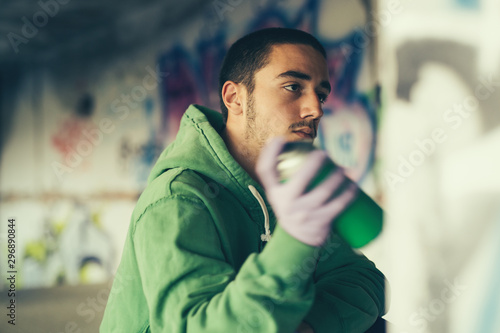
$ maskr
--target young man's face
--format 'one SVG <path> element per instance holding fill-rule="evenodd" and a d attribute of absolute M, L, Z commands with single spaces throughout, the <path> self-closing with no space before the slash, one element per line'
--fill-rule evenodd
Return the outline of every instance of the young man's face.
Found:
<path fill-rule="evenodd" d="M 322 105 L 330 91 L 329 77 L 326 60 L 319 52 L 309 45 L 295 44 L 274 45 L 268 59 L 268 64 L 255 73 L 254 80 L 254 91 L 248 98 L 247 108 L 245 142 L 257 148 L 262 148 L 269 138 L 276 136 L 284 136 L 291 141 L 307 139 L 312 140 L 316 137 L 319 121 L 323 114 Z"/>

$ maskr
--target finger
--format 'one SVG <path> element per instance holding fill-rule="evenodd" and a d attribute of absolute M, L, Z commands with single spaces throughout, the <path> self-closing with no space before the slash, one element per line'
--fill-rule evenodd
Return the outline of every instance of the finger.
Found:
<path fill-rule="evenodd" d="M 283 146 L 286 142 L 283 137 L 276 137 L 271 139 L 262 150 L 258 158 L 256 165 L 256 172 L 264 187 L 269 186 L 275 185 L 278 181 L 278 175 L 276 167 L 277 163 L 277 157 L 282 152 Z"/>
<path fill-rule="evenodd" d="M 309 207 L 314 206 L 318 207 L 323 205 L 339 188 L 343 183 L 346 177 L 342 169 L 337 169 L 328 176 L 324 181 L 309 192 L 303 195 L 301 199 L 300 198 L 300 203 L 304 205 Z"/>
<path fill-rule="evenodd" d="M 344 211 L 352 202 L 357 196 L 358 192 L 358 188 L 356 184 L 352 183 L 347 186 L 347 187 L 342 193 L 331 200 L 316 211 L 319 217 L 321 215 L 329 218 L 330 219 L 334 219 Z"/>

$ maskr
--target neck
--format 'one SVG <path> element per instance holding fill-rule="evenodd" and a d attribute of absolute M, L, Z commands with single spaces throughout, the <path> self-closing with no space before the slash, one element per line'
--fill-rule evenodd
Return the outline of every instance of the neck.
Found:
<path fill-rule="evenodd" d="M 233 157 L 240 165 L 250 176 L 253 179 L 260 184 L 260 182 L 255 171 L 255 165 L 258 157 L 258 153 L 254 150 L 250 143 L 244 140 L 244 130 L 242 131 L 235 130 L 227 126 L 226 126 L 222 134 L 222 137 L 230 153 Z"/>

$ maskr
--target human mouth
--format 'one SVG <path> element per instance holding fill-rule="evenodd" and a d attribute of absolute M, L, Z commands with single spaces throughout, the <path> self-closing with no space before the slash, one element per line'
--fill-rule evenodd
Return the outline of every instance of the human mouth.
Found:
<path fill-rule="evenodd" d="M 303 129 L 296 131 L 292 131 L 301 138 L 304 139 L 311 139 L 311 141 L 314 137 L 313 130 L 312 130 L 308 128 L 307 129 Z"/>

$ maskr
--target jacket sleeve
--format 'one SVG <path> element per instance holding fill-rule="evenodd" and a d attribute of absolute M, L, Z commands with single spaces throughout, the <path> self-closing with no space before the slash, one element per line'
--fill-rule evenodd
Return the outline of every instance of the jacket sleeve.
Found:
<path fill-rule="evenodd" d="M 314 281 L 316 288 L 316 293 L 314 303 L 304 320 L 311 325 L 315 333 L 346 332 L 364 332 L 381 316 L 385 313 L 385 279 L 382 273 L 377 269 L 373 263 L 364 256 L 353 251 L 351 247 L 337 236 L 332 234 L 322 249 L 319 257 L 314 275 Z"/>
<path fill-rule="evenodd" d="M 306 258 L 313 256 L 316 248 L 306 245 L 294 239 L 281 229 L 277 228 L 273 238 L 260 254 L 251 254 L 237 273 L 227 261 L 220 239 L 209 211 L 198 199 L 184 196 L 172 195 L 149 206 L 136 222 L 133 232 L 134 247 L 144 294 L 146 298 L 150 315 L 149 325 L 152 332 L 283 332 L 292 333 L 308 312 L 314 300 L 315 289 L 311 274 L 304 274 L 300 264 Z"/>

